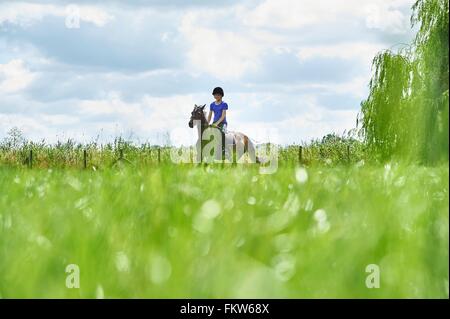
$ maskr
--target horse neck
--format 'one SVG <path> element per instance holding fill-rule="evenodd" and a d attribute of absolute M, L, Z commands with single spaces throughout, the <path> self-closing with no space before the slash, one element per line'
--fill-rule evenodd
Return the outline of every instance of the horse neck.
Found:
<path fill-rule="evenodd" d="M 203 134 L 203 133 L 208 127 L 207 121 L 205 116 L 203 116 L 201 120 L 200 127 L 201 128 L 200 131 L 200 138 Z"/>

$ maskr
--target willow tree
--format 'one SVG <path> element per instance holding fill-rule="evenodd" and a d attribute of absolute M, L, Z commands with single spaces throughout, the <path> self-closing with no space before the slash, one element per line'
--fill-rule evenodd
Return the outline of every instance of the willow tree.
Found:
<path fill-rule="evenodd" d="M 396 52 L 384 51 L 378 54 L 373 60 L 373 75 L 369 85 L 370 91 L 368 98 L 362 102 L 362 132 L 370 152 L 376 157 L 382 160 L 387 160 L 395 157 L 425 163 L 434 163 L 444 160 L 448 161 L 449 143 L 448 127 L 449 121 L 449 108 L 448 103 L 449 89 L 448 24 L 449 5 L 447 0 L 419 0 L 413 6 L 413 13 L 411 19 L 412 27 L 418 26 L 418 31 L 416 37 L 411 45 Z"/>

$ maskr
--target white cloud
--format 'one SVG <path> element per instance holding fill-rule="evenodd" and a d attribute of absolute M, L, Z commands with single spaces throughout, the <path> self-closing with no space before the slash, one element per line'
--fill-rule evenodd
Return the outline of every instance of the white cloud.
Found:
<path fill-rule="evenodd" d="M 135 114 L 140 111 L 139 105 L 135 103 L 126 103 L 122 101 L 120 95 L 116 92 L 109 92 L 107 99 L 97 100 L 84 100 L 80 101 L 78 111 L 79 113 L 84 114 L 91 116 L 104 115 L 104 116 L 113 114 L 122 116 L 126 116 L 131 114 Z"/>
<path fill-rule="evenodd" d="M 303 42 L 304 36 L 315 33 L 314 28 L 337 30 L 342 29 L 344 39 L 348 34 L 349 24 L 362 32 L 361 26 L 365 26 L 369 29 L 377 29 L 386 33 L 399 34 L 409 31 L 409 8 L 415 0 L 342 0 L 328 1 L 306 0 L 265 0 L 254 8 L 242 5 L 218 12 L 210 9 L 194 10 L 188 11 L 181 20 L 179 30 L 189 45 L 187 56 L 191 67 L 196 71 L 204 72 L 218 78 L 237 79 L 262 67 L 261 55 L 271 50 L 286 52 L 297 52 L 300 59 L 316 58 L 326 58 L 365 59 L 364 63 L 369 63 L 375 54 L 386 47 L 385 43 L 365 41 L 358 37 L 353 41 L 340 42 L 338 37 L 332 43 L 320 41 L 320 32 L 313 43 Z M 304 27 L 303 32 L 294 37 L 282 33 L 287 29 L 296 29 Z M 203 19 L 214 15 L 214 20 Z M 215 22 L 226 20 L 228 24 Z M 231 27 L 235 21 L 237 27 Z M 344 23 L 348 23 L 347 27 L 342 27 Z"/>
<path fill-rule="evenodd" d="M 102 27 L 114 19 L 113 15 L 97 7 L 91 6 L 79 6 L 80 18 L 83 21 L 92 23 L 98 27 Z M 66 13 L 67 15 L 67 10 Z"/>
<path fill-rule="evenodd" d="M 180 31 L 190 46 L 187 54 L 191 66 L 196 70 L 202 71 L 219 78 L 238 78 L 247 72 L 257 70 L 259 62 L 258 57 L 262 49 L 260 44 L 248 35 L 231 31 L 223 31 L 208 27 L 201 26 L 198 22 L 201 15 L 196 12 L 189 12 L 183 17 L 181 22 Z"/>
<path fill-rule="evenodd" d="M 98 100 L 89 100 L 81 101 L 78 108 L 77 107 L 79 116 L 87 117 L 88 122 L 90 117 L 108 117 L 109 127 L 104 127 L 105 122 L 96 119 L 93 123 L 96 127 L 96 131 L 104 130 L 109 131 L 109 134 L 126 134 L 126 132 L 132 132 L 141 138 L 167 133 L 176 139 L 173 143 L 180 144 L 189 144 L 194 141 L 192 138 L 193 130 L 188 128 L 188 123 L 190 115 L 195 103 L 195 97 L 192 95 L 184 95 L 165 97 L 155 97 L 146 95 L 137 102 L 125 102 L 117 92 L 110 92 L 107 98 Z M 121 132 L 116 132 L 118 127 Z"/>
<path fill-rule="evenodd" d="M 242 12 L 243 21 L 245 25 L 256 27 L 273 27 L 286 29 L 297 28 L 318 23 L 321 21 L 333 19 L 333 11 L 328 9 L 329 5 L 330 4 L 322 1 L 310 0 L 293 1 L 291 0 L 265 0 L 253 10 Z"/>
<path fill-rule="evenodd" d="M 18 127 L 25 135 L 25 137 L 34 137 L 39 140 L 43 138 L 48 138 L 52 136 L 56 137 L 57 131 L 52 129 L 47 123 L 43 122 L 39 118 L 24 114 L 0 114 L 0 127 L 2 135 L 5 136 L 8 130 L 13 127 Z"/>
<path fill-rule="evenodd" d="M 2 24 L 9 23 L 19 25 L 23 27 L 28 27 L 42 20 L 47 16 L 66 17 L 75 11 L 70 10 L 71 6 L 29 3 L 30 2 L 4 2 L 0 4 L 0 27 Z M 89 22 L 99 27 L 103 26 L 113 19 L 114 17 L 99 7 L 86 5 L 77 5 L 80 21 Z"/>
<path fill-rule="evenodd" d="M 369 74 L 368 76 L 359 76 L 352 79 L 346 82 L 327 82 L 315 83 L 313 82 L 305 84 L 300 84 L 290 87 L 290 92 L 298 91 L 299 92 L 307 92 L 313 90 L 320 90 L 321 93 L 331 95 L 336 94 L 345 95 L 349 97 L 354 97 L 362 100 L 367 96 L 368 90 L 368 84 L 370 80 Z"/>
<path fill-rule="evenodd" d="M 415 0 L 338 0 L 328 1 L 306 0 L 265 0 L 253 10 L 242 11 L 242 17 L 245 25 L 256 27 L 269 27 L 285 29 L 293 29 L 322 24 L 323 25 L 329 25 L 347 19 L 361 19 L 368 28 L 374 28 L 393 33 L 404 33 L 409 29 L 409 9 Z M 405 14 L 406 9 L 408 13 Z"/>
<path fill-rule="evenodd" d="M 44 122 L 45 123 L 50 126 L 64 126 L 78 124 L 79 122 L 79 118 L 72 116 L 60 114 L 52 115 L 43 114 L 41 118 Z"/>
<path fill-rule="evenodd" d="M 59 139 L 73 138 L 78 141 L 91 141 L 100 134 L 100 142 L 110 142 L 112 137 L 121 136 L 127 138 L 131 135 L 133 141 L 144 141 L 149 140 L 155 143 L 167 143 L 163 135 L 168 134 L 173 138 L 172 142 L 177 145 L 190 145 L 194 143 L 196 131 L 188 127 L 188 123 L 194 104 L 195 97 L 191 95 L 184 95 L 168 97 L 153 97 L 147 95 L 135 102 L 127 102 L 116 92 L 111 92 L 103 99 L 75 101 L 68 103 L 76 112 L 69 114 L 64 114 L 64 110 L 60 110 L 60 114 L 48 114 L 38 110 L 44 105 L 30 103 L 29 113 L 2 113 L 0 107 L 0 136 L 5 135 L 10 128 L 16 126 L 24 132 L 25 136 L 35 140 L 45 139 L 49 142 L 55 142 Z M 61 101 L 62 105 L 67 101 Z"/>
<path fill-rule="evenodd" d="M 360 59 L 371 59 L 380 51 L 385 48 L 382 43 L 360 42 L 349 42 L 345 43 L 341 43 L 330 45 L 324 44 L 326 45 L 305 46 L 301 47 L 298 53 L 298 57 L 302 60 L 318 57 L 330 58 L 353 59 L 355 58 Z"/>
<path fill-rule="evenodd" d="M 52 5 L 48 5 L 28 3 L 20 3 L 22 2 L 9 3 L 5 2 L 0 4 L 0 25 L 6 22 L 20 25 L 25 26 L 29 26 L 32 22 L 41 20 L 46 15 L 51 14 L 55 15 L 57 12 L 57 8 Z"/>
<path fill-rule="evenodd" d="M 341 83 L 335 83 L 328 86 L 329 91 L 340 94 L 345 94 L 349 96 L 354 96 L 360 99 L 362 99 L 366 97 L 368 93 L 368 85 L 370 80 L 368 76 L 359 76 L 361 77 L 356 77 L 351 80 L 347 82 Z"/>
<path fill-rule="evenodd" d="M 373 29 L 377 29 L 381 30 L 385 32 L 396 34 L 401 34 L 406 33 L 410 26 L 409 16 L 406 15 L 401 11 L 397 9 L 394 9 L 388 6 L 382 6 L 379 4 L 370 4 L 365 7 L 366 18 L 365 20 L 367 28 Z"/>
<path fill-rule="evenodd" d="M 340 135 L 354 127 L 358 110 L 330 110 L 318 104 L 314 96 L 302 96 L 296 112 L 287 118 L 277 120 L 257 121 L 238 121 L 234 126 L 235 130 L 243 132 L 256 141 L 262 143 L 267 142 L 271 142 L 283 144 L 306 142 L 316 138 L 321 138 L 326 135 L 333 132 Z"/>
<path fill-rule="evenodd" d="M 26 68 L 23 61 L 19 59 L 15 59 L 5 64 L 0 64 L 0 93 L 15 93 L 20 91 L 24 89 L 32 82 L 35 77 L 35 75 Z"/>

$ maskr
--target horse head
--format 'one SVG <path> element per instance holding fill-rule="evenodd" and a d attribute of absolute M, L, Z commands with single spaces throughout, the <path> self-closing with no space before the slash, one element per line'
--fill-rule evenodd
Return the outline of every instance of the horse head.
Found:
<path fill-rule="evenodd" d="M 191 113 L 191 116 L 188 124 L 190 128 L 193 128 L 194 126 L 194 121 L 201 121 L 202 123 L 206 122 L 205 113 L 204 115 L 204 110 L 206 106 L 206 104 L 201 106 L 196 105 Z"/>

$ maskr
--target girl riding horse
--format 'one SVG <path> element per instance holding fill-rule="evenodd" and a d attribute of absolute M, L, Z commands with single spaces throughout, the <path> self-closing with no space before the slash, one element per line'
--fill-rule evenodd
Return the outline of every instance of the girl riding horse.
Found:
<path fill-rule="evenodd" d="M 228 158 L 239 160 L 247 152 L 249 156 L 250 162 L 256 163 L 260 162 L 256 155 L 256 150 L 254 145 L 250 139 L 245 134 L 238 132 L 221 132 L 222 136 L 222 145 L 224 146 L 222 149 L 222 159 L 224 159 L 228 150 Z M 203 138 L 205 130 L 212 128 L 217 129 L 219 128 L 215 125 L 209 125 L 209 122 L 206 118 L 204 108 L 205 110 L 206 105 L 198 106 L 196 105 L 191 113 L 191 117 L 188 124 L 190 128 L 198 126 L 199 130 L 198 131 L 199 135 L 197 145 L 202 149 L 198 153 L 200 156 L 200 161 L 202 161 L 202 152 L 205 140 Z"/>

